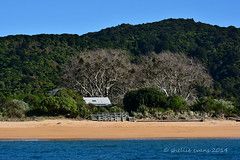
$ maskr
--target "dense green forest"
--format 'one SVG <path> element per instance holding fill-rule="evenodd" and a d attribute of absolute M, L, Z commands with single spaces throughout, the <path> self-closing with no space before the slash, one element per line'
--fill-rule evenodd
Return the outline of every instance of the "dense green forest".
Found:
<path fill-rule="evenodd" d="M 222 27 L 206 24 L 189 19 L 168 19 L 158 22 L 136 25 L 124 24 L 114 27 L 104 29 L 98 32 L 90 33 L 81 36 L 77 35 L 64 34 L 60 35 L 49 35 L 45 34 L 29 36 L 30 35 L 21 35 L 0 37 L 0 96 L 8 97 L 12 97 L 24 94 L 41 94 L 62 85 L 61 75 L 63 67 L 69 60 L 73 56 L 83 51 L 101 48 L 105 48 L 122 49 L 127 51 L 133 55 L 147 55 L 152 52 L 159 53 L 163 51 L 179 52 L 184 53 L 201 61 L 208 69 L 214 80 L 214 90 L 199 88 L 201 94 L 230 100 L 239 106 L 240 102 L 240 29 L 233 26 L 226 27 Z"/>

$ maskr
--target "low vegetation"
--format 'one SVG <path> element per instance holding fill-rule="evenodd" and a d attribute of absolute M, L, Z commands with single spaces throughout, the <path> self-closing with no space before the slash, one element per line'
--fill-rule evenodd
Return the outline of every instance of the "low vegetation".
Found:
<path fill-rule="evenodd" d="M 126 94 L 123 101 L 124 103 L 124 109 L 133 115 L 139 118 L 148 118 L 167 119 L 171 119 L 178 118 L 185 119 L 200 118 L 198 119 L 207 118 L 221 118 L 233 116 L 237 116 L 237 109 L 232 102 L 221 99 L 215 99 L 208 97 L 204 97 L 199 99 L 193 103 L 189 104 L 187 102 L 183 97 L 179 96 L 170 96 L 168 97 L 162 92 L 157 89 L 151 88 L 142 89 L 131 91 Z"/>
<path fill-rule="evenodd" d="M 1 111 L 3 117 L 14 118 L 23 118 L 25 117 L 27 112 L 29 111 L 29 105 L 23 101 L 22 100 L 18 100 L 14 99 L 8 101 L 2 106 Z"/>
<path fill-rule="evenodd" d="M 18 96 L 18 98 L 22 97 L 22 100 L 12 99 L 7 99 L 0 98 L 2 105 L 0 112 L 0 116 L 3 119 L 11 118 L 9 119 L 23 119 L 27 117 L 40 116 L 46 116 L 50 117 L 63 116 L 69 118 L 90 118 L 90 114 L 101 113 L 105 113 L 124 112 L 123 108 L 117 106 L 103 107 L 98 107 L 90 104 L 90 105 L 85 104 L 83 98 L 76 92 L 70 89 L 63 88 L 59 90 L 54 94 L 36 95 L 29 94 L 25 96 Z"/>
<path fill-rule="evenodd" d="M 141 89 L 128 92 L 124 97 L 123 101 L 124 107 L 124 109 L 130 113 L 139 110 L 144 110 L 145 105 L 146 107 L 157 108 L 157 107 L 166 109 L 165 108 L 167 107 L 167 96 L 163 93 L 156 89 L 152 88 L 143 88 L 145 89 Z"/>
<path fill-rule="evenodd" d="M 58 116 L 64 116 L 68 118 L 82 118 L 86 119 L 90 118 L 91 114 L 102 113 L 112 113 L 127 112 L 131 115 L 137 118 L 169 119 L 191 119 L 214 118 L 222 118 L 226 117 L 237 116 L 239 112 L 232 102 L 221 99 L 215 99 L 208 97 L 203 97 L 190 104 L 181 96 L 168 96 L 163 92 L 156 88 L 144 88 L 127 92 L 124 97 L 123 102 L 123 106 L 98 107 L 90 104 L 89 105 L 85 104 L 81 95 L 70 89 L 62 88 L 54 94 L 38 95 L 31 95 L 23 96 L 22 100 L 12 99 L 8 99 L 0 98 L 2 105 L 0 112 L 0 116 L 3 119 L 23 119 L 27 117 L 40 116 L 49 116 L 53 117 Z"/>

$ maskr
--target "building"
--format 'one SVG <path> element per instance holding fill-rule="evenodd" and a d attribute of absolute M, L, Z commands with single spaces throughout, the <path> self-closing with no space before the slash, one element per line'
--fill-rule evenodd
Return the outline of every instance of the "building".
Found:
<path fill-rule="evenodd" d="M 109 98 L 107 97 L 83 97 L 84 100 L 86 104 L 92 104 L 96 106 L 110 106 L 111 104 L 111 102 Z"/>

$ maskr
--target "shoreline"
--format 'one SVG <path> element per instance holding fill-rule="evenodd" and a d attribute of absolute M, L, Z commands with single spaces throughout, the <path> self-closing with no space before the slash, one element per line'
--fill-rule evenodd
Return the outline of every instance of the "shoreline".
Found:
<path fill-rule="evenodd" d="M 227 120 L 215 120 L 200 122 L 102 122 L 83 120 L 81 121 L 65 119 L 56 119 L 54 120 L 31 121 L 15 122 L 0 122 L 0 141 L 38 141 L 61 140 L 65 141 L 72 140 L 152 140 L 183 139 L 240 139 L 240 123 L 235 121 Z"/>
<path fill-rule="evenodd" d="M 82 138 L 84 139 L 79 138 L 71 139 L 66 138 L 52 139 L 48 138 L 50 139 L 0 139 L 0 143 L 3 142 L 29 142 L 36 142 L 41 141 L 39 142 L 56 141 L 150 141 L 155 140 L 159 141 L 175 140 L 240 140 L 240 137 L 234 138 L 230 137 L 230 138 L 219 137 L 211 138 L 212 137 L 206 138 L 181 138 L 175 137 L 177 138 L 130 138 L 130 139 L 128 138 L 124 139 L 126 138 L 106 139 L 99 139 L 101 138 L 94 139 Z"/>

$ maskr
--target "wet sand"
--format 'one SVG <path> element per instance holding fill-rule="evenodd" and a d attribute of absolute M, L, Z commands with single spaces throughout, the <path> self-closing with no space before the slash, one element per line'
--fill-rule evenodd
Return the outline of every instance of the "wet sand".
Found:
<path fill-rule="evenodd" d="M 37 139 L 47 140 L 60 139 L 118 139 L 147 139 L 170 138 L 240 138 L 240 122 L 230 121 L 215 121 L 193 122 L 103 122 L 89 121 L 85 120 L 83 121 L 79 121 L 64 119 L 60 119 L 58 120 L 28 121 L 22 122 L 0 122 L 0 139 L 5 140 Z"/>

